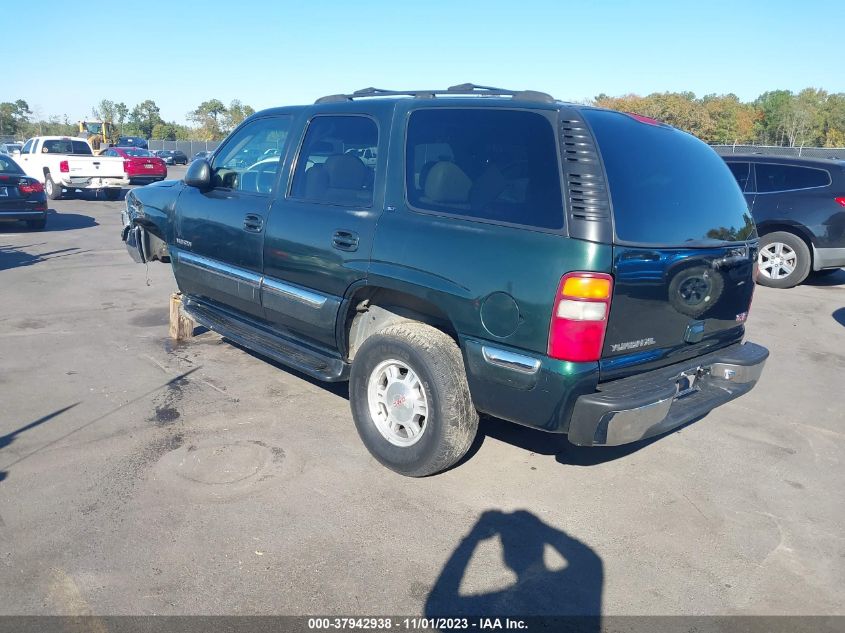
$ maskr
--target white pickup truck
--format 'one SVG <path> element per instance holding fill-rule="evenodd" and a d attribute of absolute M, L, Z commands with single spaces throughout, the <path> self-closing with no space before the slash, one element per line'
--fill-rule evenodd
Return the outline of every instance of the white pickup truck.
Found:
<path fill-rule="evenodd" d="M 114 200 L 119 199 L 121 187 L 129 185 L 129 180 L 125 173 L 123 159 L 116 157 L 95 156 L 87 142 L 81 138 L 54 136 L 40 136 L 31 138 L 25 143 L 17 160 L 27 175 L 41 181 L 49 198 L 55 200 L 61 198 L 65 189 L 72 191 L 78 189 L 103 190 L 107 199 Z"/>

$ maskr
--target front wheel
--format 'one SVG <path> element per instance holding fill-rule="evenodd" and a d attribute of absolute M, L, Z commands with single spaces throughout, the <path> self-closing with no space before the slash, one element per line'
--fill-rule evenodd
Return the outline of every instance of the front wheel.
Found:
<path fill-rule="evenodd" d="M 350 402 L 357 431 L 368 450 L 383 465 L 403 475 L 417 477 L 429 475 L 445 470 L 460 460 L 470 448 L 478 429 L 478 415 L 471 400 L 461 353 L 455 341 L 441 331 L 421 323 L 407 322 L 390 326 L 368 338 L 355 356 L 350 375 Z"/>
<path fill-rule="evenodd" d="M 56 184 L 51 177 L 52 176 L 47 172 L 45 179 L 45 192 L 50 200 L 59 200 L 62 196 L 62 188 L 60 184 Z"/>
<path fill-rule="evenodd" d="M 779 231 L 763 235 L 760 240 L 758 256 L 758 283 L 765 286 L 782 289 L 794 287 L 806 279 L 810 271 L 811 265 L 810 251 L 806 243 L 799 237 L 791 233 Z"/>

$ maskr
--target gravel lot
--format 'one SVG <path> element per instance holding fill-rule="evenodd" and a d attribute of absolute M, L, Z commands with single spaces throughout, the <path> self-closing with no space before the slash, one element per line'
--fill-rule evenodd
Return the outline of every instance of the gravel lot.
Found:
<path fill-rule="evenodd" d="M 175 348 L 167 339 L 168 299 L 175 286 L 169 266 L 133 264 L 119 240 L 121 203 L 77 198 L 56 202 L 45 232 L 0 226 L 0 614 L 438 614 L 498 610 L 513 613 L 698 614 L 845 614 L 844 456 L 845 446 L 845 271 L 784 292 L 758 287 L 748 327 L 750 339 L 769 347 L 772 355 L 761 382 L 751 394 L 666 437 L 623 449 L 576 449 L 561 438 L 487 419 L 469 459 L 445 474 L 417 481 L 401 477 L 375 463 L 358 439 L 349 412 L 345 385 L 322 385 L 261 359 L 209 332 Z"/>

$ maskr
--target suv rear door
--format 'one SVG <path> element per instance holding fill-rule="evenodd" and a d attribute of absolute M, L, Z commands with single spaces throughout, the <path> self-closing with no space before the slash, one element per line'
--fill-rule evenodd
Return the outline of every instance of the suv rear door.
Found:
<path fill-rule="evenodd" d="M 373 114 L 353 113 L 314 114 L 308 121 L 304 136 L 293 162 L 293 172 L 288 189 L 277 196 L 270 211 L 264 247 L 264 281 L 262 285 L 261 298 L 267 319 L 282 331 L 289 330 L 302 337 L 331 349 L 336 347 L 335 322 L 340 304 L 348 288 L 354 283 L 366 277 L 375 227 L 383 208 L 384 166 L 382 160 L 368 166 L 359 156 L 366 150 L 386 156 L 392 103 L 371 105 Z"/>
<path fill-rule="evenodd" d="M 613 272 L 615 284 L 600 370 L 603 381 L 688 359 L 741 340 L 753 292 L 752 270 L 756 256 L 755 230 L 747 204 L 729 168 L 714 151 L 695 137 L 649 119 L 615 112 L 587 109 L 582 111 L 595 136 L 607 178 L 613 213 Z"/>

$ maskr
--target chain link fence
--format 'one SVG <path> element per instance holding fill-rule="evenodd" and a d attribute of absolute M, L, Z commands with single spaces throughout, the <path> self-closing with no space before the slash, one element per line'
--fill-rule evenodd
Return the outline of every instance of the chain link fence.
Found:
<path fill-rule="evenodd" d="M 771 146 L 753 145 L 712 145 L 715 151 L 721 155 L 738 154 L 760 154 L 770 156 L 793 157 L 820 158 L 829 158 L 845 160 L 845 148 L 796 147 Z"/>
<path fill-rule="evenodd" d="M 220 145 L 220 141 L 177 141 L 155 140 L 148 140 L 148 146 L 150 150 L 180 150 L 187 155 L 189 160 L 199 151 L 211 151 L 215 149 Z"/>

